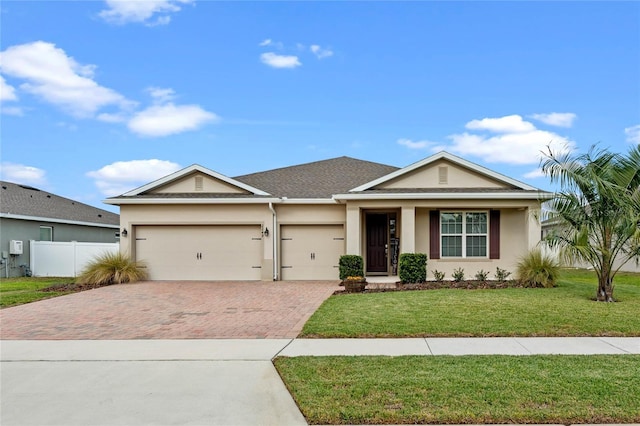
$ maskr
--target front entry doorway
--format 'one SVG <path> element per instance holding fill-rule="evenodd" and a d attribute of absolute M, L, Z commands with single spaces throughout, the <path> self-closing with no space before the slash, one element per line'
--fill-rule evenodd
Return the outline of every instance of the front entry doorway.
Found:
<path fill-rule="evenodd" d="M 366 217 L 367 241 L 367 254 L 366 262 L 367 268 L 367 273 L 384 274 L 388 273 L 388 232 L 387 225 L 388 221 L 386 213 L 368 213 Z"/>
<path fill-rule="evenodd" d="M 394 276 L 397 272 L 397 252 L 399 240 L 396 237 L 396 212 L 368 212 L 366 215 L 366 275 L 389 275 L 389 271 Z"/>

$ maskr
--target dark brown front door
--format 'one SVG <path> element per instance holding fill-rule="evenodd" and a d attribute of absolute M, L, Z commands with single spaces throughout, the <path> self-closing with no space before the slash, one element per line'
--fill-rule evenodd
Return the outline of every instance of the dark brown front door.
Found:
<path fill-rule="evenodd" d="M 366 261 L 367 267 L 367 272 L 387 272 L 387 247 L 388 241 L 387 222 L 388 224 L 387 214 L 377 214 L 369 213 L 366 217 L 367 241 L 367 257 Z"/>

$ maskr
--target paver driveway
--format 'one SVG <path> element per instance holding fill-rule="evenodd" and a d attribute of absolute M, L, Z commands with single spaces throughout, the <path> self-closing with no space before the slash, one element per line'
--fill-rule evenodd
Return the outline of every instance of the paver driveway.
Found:
<path fill-rule="evenodd" d="M 109 286 L 5 309 L 0 311 L 1 339 L 29 339 L 67 340 L 84 339 L 200 339 L 223 338 L 295 338 L 309 317 L 327 297 L 339 288 L 338 281 L 292 282 L 165 282 L 156 281 Z"/>

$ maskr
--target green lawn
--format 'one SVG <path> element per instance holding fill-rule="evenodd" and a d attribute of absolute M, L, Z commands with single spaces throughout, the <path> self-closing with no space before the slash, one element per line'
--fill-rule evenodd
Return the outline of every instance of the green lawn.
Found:
<path fill-rule="evenodd" d="M 58 296 L 70 293 L 68 292 L 42 292 L 41 289 L 56 285 L 67 284 L 73 282 L 73 278 L 45 277 L 20 277 L 18 278 L 4 278 L 0 279 L 0 308 L 4 308 L 32 302 L 39 300 Z"/>
<path fill-rule="evenodd" d="M 471 423 L 488 424 L 511 423 L 548 423 L 565 424 L 588 423 L 640 423 L 640 376 L 638 372 L 640 355 L 556 356 L 453 356 L 361 357 L 311 357 L 277 358 L 274 363 L 309 424 L 342 424 Z"/>
<path fill-rule="evenodd" d="M 432 290 L 340 295 L 329 297 L 305 325 L 300 337 L 411 337 L 434 336 L 640 336 L 640 274 L 620 273 L 616 276 L 614 296 L 617 303 L 600 303 L 593 301 L 596 290 L 596 278 L 593 272 L 582 270 L 563 270 L 558 287 L 547 289 L 536 289 L 518 288 L 494 290 Z"/>

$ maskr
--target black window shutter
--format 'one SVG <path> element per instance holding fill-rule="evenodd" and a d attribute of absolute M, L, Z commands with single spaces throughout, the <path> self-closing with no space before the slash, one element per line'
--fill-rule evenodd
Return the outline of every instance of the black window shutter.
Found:
<path fill-rule="evenodd" d="M 430 255 L 430 259 L 440 259 L 440 211 L 436 210 L 432 210 L 430 213 Z"/>
<path fill-rule="evenodd" d="M 500 210 L 490 210 L 489 237 L 489 255 L 490 259 L 500 259 Z"/>

